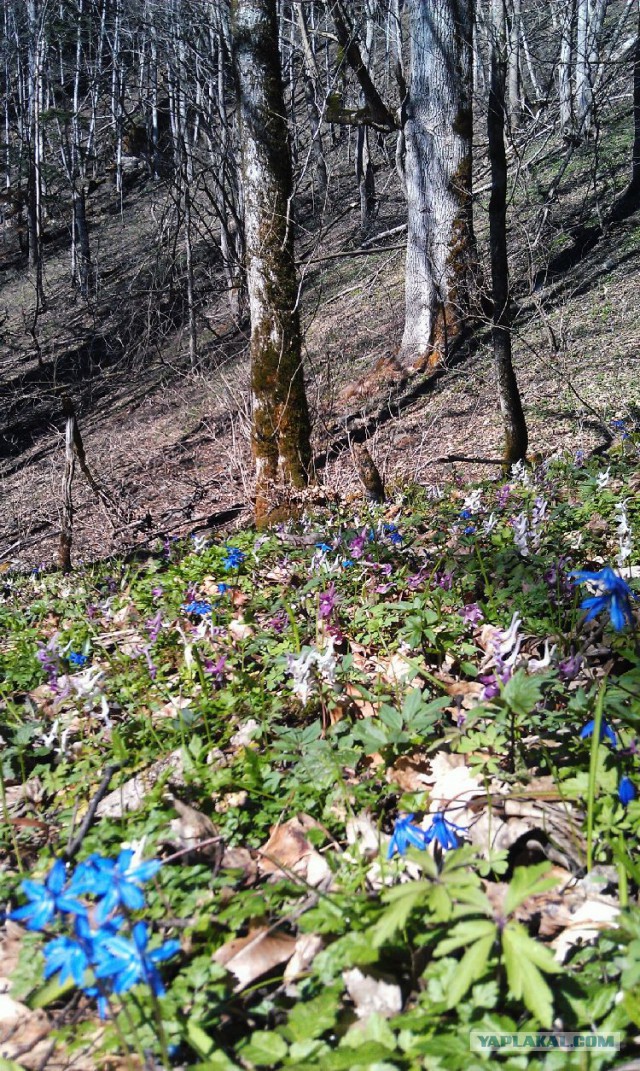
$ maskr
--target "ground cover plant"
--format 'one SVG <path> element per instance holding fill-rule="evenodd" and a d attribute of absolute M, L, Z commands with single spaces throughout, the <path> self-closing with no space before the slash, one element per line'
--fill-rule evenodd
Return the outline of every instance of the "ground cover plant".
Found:
<path fill-rule="evenodd" d="M 496 1036 L 526 1030 L 618 1032 L 622 1052 L 503 1054 L 492 1058 L 510 1067 L 606 1068 L 636 1056 L 640 1023 L 639 801 L 640 665 L 638 655 L 638 435 L 619 421 L 607 460 L 563 457 L 480 484 L 398 488 L 381 507 L 339 502 L 263 533 L 243 529 L 225 541 L 169 540 L 142 561 L 111 560 L 65 577 L 52 573 L 4 574 L 0 618 L 2 900 L 5 910 L 1 968 L 5 1020 L 14 1022 L 0 1053 L 6 1067 L 397 1068 L 480 1068 L 490 1057 L 469 1051 L 470 1030 Z"/>

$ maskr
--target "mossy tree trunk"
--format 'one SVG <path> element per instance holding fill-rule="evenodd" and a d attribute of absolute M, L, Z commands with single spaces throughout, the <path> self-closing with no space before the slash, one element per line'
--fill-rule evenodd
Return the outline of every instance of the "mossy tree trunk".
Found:
<path fill-rule="evenodd" d="M 472 216 L 472 154 L 473 0 L 408 0 L 410 51 L 409 80 L 405 130 L 406 150 L 405 167 L 408 205 L 408 234 L 406 276 L 406 311 L 401 357 L 407 367 L 418 368 L 437 363 L 446 355 L 447 345 L 460 332 L 468 311 L 474 284 L 475 249 Z"/>
<path fill-rule="evenodd" d="M 491 75 L 487 119 L 488 140 L 491 171 L 491 190 L 489 213 L 493 309 L 492 339 L 499 399 L 505 434 L 505 462 L 510 466 L 526 457 L 528 438 L 527 428 L 512 360 L 511 333 L 511 310 L 506 229 L 507 163 L 504 138 L 505 116 L 505 86 L 507 70 L 505 0 L 492 0 L 490 36 L 491 56 Z"/>
<path fill-rule="evenodd" d="M 240 114 L 246 255 L 251 327 L 251 376 L 253 415 L 253 448 L 256 472 L 256 522 L 262 524 L 280 516 L 292 489 L 302 489 L 308 482 L 311 462 L 310 423 L 303 378 L 298 287 L 294 259 L 293 225 L 291 217 L 292 175 L 279 55 L 275 0 L 232 0 L 232 32 Z"/>

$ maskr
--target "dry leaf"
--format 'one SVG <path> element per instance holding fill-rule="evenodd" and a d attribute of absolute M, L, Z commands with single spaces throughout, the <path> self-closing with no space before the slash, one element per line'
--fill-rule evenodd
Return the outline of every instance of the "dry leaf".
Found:
<path fill-rule="evenodd" d="M 311 816 L 303 814 L 272 828 L 268 842 L 260 849 L 259 862 L 259 870 L 261 874 L 272 875 L 282 875 L 283 871 L 293 873 L 315 886 L 320 884 L 330 878 L 331 874 L 330 868 L 322 856 L 313 848 L 306 835 L 309 829 L 323 829 Z"/>
<path fill-rule="evenodd" d="M 425 752 L 416 751 L 416 752 L 399 757 L 387 771 L 386 777 L 388 782 L 398 786 L 403 792 L 412 792 L 425 791 L 432 779 L 430 758 Z"/>
<path fill-rule="evenodd" d="M 169 771 L 168 785 L 175 788 L 184 786 L 184 770 L 182 749 L 177 749 L 155 763 L 106 796 L 99 804 L 96 813 L 98 818 L 118 818 L 127 812 L 135 810 L 147 802 L 149 793 L 161 777 Z"/>
<path fill-rule="evenodd" d="M 296 941 L 294 953 L 285 968 L 283 979 L 285 983 L 290 983 L 308 970 L 316 956 L 324 947 L 323 938 L 318 935 L 310 934 L 301 934 Z"/>
<path fill-rule="evenodd" d="M 388 983 L 365 974 L 358 968 L 354 968 L 341 972 L 350 999 L 353 1001 L 358 1018 L 365 1021 L 375 1014 L 385 1018 L 390 1018 L 400 1013 L 402 1009 L 402 996 L 400 986 Z"/>
<path fill-rule="evenodd" d="M 255 634 L 255 630 L 251 626 L 246 623 L 242 617 L 240 617 L 231 621 L 228 626 L 228 630 L 234 640 L 241 641 L 251 637 Z"/>
<path fill-rule="evenodd" d="M 249 885 L 254 883 L 257 878 L 258 872 L 257 864 L 250 851 L 244 848 L 226 848 L 223 853 L 220 865 L 221 870 L 239 870 L 243 871 L 243 883 Z"/>
<path fill-rule="evenodd" d="M 290 960 L 296 949 L 296 941 L 293 937 L 262 927 L 252 931 L 245 937 L 231 939 L 215 952 L 212 958 L 236 977 L 238 983 L 233 990 L 238 992 L 257 979 L 270 972 L 276 967 Z"/>
<path fill-rule="evenodd" d="M 179 817 L 170 821 L 171 841 L 176 848 L 191 851 L 196 851 L 211 858 L 215 858 L 221 850 L 220 843 L 206 843 L 202 849 L 197 848 L 201 842 L 209 842 L 214 838 L 218 837 L 219 831 L 208 816 L 176 798 L 172 798 L 172 804 Z"/>

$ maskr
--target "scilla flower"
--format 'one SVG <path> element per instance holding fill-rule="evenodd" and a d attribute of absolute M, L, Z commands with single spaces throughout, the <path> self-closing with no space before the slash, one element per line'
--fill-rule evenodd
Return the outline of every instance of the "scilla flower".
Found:
<path fill-rule="evenodd" d="M 585 622 L 591 620 L 603 611 L 608 611 L 613 626 L 616 631 L 622 630 L 626 624 L 632 624 L 634 619 L 631 604 L 632 592 L 627 583 L 608 566 L 598 572 L 582 571 L 575 571 L 570 574 L 579 584 L 589 583 L 597 587 L 598 594 L 589 597 L 581 602 L 581 608 L 588 611 Z"/>

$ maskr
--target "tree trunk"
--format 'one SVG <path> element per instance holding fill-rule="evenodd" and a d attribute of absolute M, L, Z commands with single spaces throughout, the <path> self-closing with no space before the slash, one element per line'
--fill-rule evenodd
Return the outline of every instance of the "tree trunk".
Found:
<path fill-rule="evenodd" d="M 310 423 L 303 378 L 297 284 L 291 211 L 292 177 L 278 48 L 276 12 L 273 0 L 232 0 L 232 23 L 241 130 L 245 233 L 251 325 L 251 377 L 253 412 L 253 449 L 256 471 L 256 522 L 264 525 L 287 513 L 286 495 L 307 485 L 311 464 Z"/>
<path fill-rule="evenodd" d="M 499 400 L 505 431 L 505 462 L 510 466 L 525 458 L 528 442 L 527 429 L 512 361 L 511 342 L 511 318 L 507 243 L 506 232 L 507 164 L 504 137 L 505 115 L 506 39 L 505 0 L 492 0 L 491 53 L 491 76 L 487 122 L 491 179 L 489 214 L 493 309 L 493 321 L 492 336 Z"/>
<path fill-rule="evenodd" d="M 573 105 L 572 82 L 573 56 L 573 37 L 575 6 L 575 0 L 568 0 L 562 19 L 561 28 L 561 38 L 558 71 L 558 83 L 560 110 L 560 122 L 562 130 L 566 135 L 573 130 Z"/>
<path fill-rule="evenodd" d="M 409 369 L 436 365 L 446 357 L 448 345 L 461 331 L 470 303 L 474 280 L 475 248 L 472 220 L 472 54 L 473 0 L 435 0 L 427 5 L 423 0 L 408 0 L 411 48 L 406 128 L 406 175 L 408 206 L 408 233 L 406 279 L 406 310 L 401 359 Z"/>

